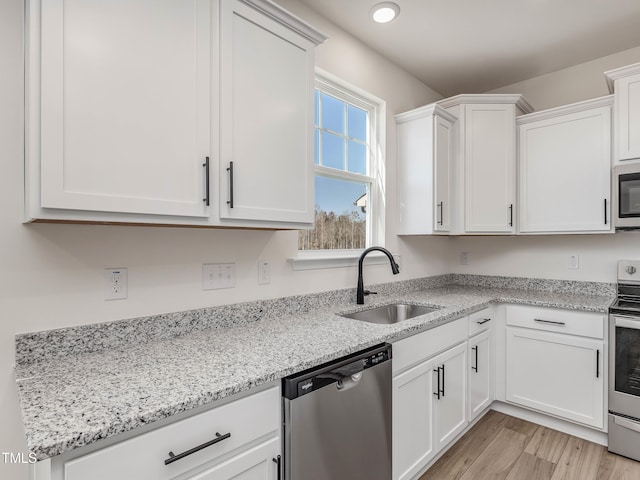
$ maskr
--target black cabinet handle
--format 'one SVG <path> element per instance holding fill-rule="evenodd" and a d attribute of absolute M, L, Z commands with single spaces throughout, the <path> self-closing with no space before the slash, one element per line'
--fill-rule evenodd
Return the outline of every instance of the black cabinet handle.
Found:
<path fill-rule="evenodd" d="M 481 321 L 477 321 L 478 326 L 479 325 L 482 325 L 492 320 L 490 319 L 492 318 L 486 318 Z"/>
<path fill-rule="evenodd" d="M 230 162 L 228 167 L 227 170 L 229 173 L 229 201 L 228 199 L 227 203 L 229 206 L 229 208 L 234 208 L 234 188 L 233 167 L 233 162 Z"/>
<path fill-rule="evenodd" d="M 282 471 L 281 462 L 281 455 L 277 455 L 277 457 L 272 459 L 273 462 L 276 463 L 277 467 L 277 480 L 281 480 L 282 476 L 281 471 Z"/>
<path fill-rule="evenodd" d="M 565 326 L 566 325 L 565 322 L 558 321 L 554 321 L 541 319 L 534 318 L 534 322 L 561 326 Z"/>
<path fill-rule="evenodd" d="M 438 400 L 441 398 L 441 389 L 440 376 L 440 372 L 441 368 L 439 367 L 437 368 L 432 371 L 437 373 L 437 389 L 434 393 Z"/>
<path fill-rule="evenodd" d="M 513 204 L 510 204 L 509 208 L 510 214 L 510 219 L 509 226 L 513 227 Z"/>
<path fill-rule="evenodd" d="M 474 350 L 475 354 L 475 366 L 472 366 L 471 369 L 474 370 L 477 374 L 478 370 L 478 345 L 475 346 L 471 348 Z"/>
<path fill-rule="evenodd" d="M 596 358 L 596 378 L 599 378 L 600 373 L 599 362 L 600 355 L 600 351 L 598 348 L 596 352 L 597 353 Z"/>
<path fill-rule="evenodd" d="M 443 225 L 443 202 L 437 203 L 440 210 L 440 219 L 438 222 L 439 225 Z"/>
<path fill-rule="evenodd" d="M 205 171 L 204 176 L 205 174 L 205 197 L 202 199 L 206 206 L 210 206 L 210 172 L 209 174 L 210 168 L 210 158 L 206 156 L 205 162 L 203 165 Z"/>
<path fill-rule="evenodd" d="M 224 440 L 230 438 L 231 434 L 229 433 L 222 435 L 216 431 L 216 438 L 210 441 L 204 443 L 191 449 L 176 455 L 171 450 L 168 454 L 170 457 L 164 460 L 164 464 L 168 465 L 183 458 Z"/>
<path fill-rule="evenodd" d="M 604 199 L 604 224 L 607 225 L 608 223 L 607 206 L 607 199 Z"/>
<path fill-rule="evenodd" d="M 442 387 L 441 394 L 443 398 L 445 395 L 445 366 L 443 363 L 442 368 Z"/>

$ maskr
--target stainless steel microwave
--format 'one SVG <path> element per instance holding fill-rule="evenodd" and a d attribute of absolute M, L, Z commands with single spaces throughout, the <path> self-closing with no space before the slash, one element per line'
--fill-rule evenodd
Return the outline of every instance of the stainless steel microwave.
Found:
<path fill-rule="evenodd" d="M 613 170 L 613 195 L 614 207 L 613 212 L 615 229 L 624 230 L 640 229 L 640 162 L 620 165 L 615 166 Z"/>

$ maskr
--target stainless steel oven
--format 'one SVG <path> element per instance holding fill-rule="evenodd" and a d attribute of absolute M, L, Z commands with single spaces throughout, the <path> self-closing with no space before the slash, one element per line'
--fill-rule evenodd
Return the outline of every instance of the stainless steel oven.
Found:
<path fill-rule="evenodd" d="M 614 225 L 616 229 L 623 230 L 640 229 L 640 162 L 625 164 L 614 167 L 613 184 L 613 204 Z"/>
<path fill-rule="evenodd" d="M 618 266 L 618 298 L 610 308 L 609 323 L 609 437 L 608 450 L 640 461 L 640 261 L 619 261 Z"/>

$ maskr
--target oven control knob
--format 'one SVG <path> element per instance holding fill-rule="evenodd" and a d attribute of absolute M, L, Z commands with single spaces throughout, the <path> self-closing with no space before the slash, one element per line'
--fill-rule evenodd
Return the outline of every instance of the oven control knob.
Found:
<path fill-rule="evenodd" d="M 627 266 L 626 269 L 625 269 L 628 274 L 631 275 L 635 274 L 637 270 L 635 266 Z"/>

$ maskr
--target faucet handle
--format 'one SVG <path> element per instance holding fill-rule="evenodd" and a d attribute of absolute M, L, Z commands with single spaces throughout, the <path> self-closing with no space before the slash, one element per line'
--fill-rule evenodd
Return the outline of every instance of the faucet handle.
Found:
<path fill-rule="evenodd" d="M 379 292 L 368 291 L 370 290 L 364 290 L 364 292 L 363 292 L 365 296 L 368 295 L 372 294 L 376 294 Z"/>

